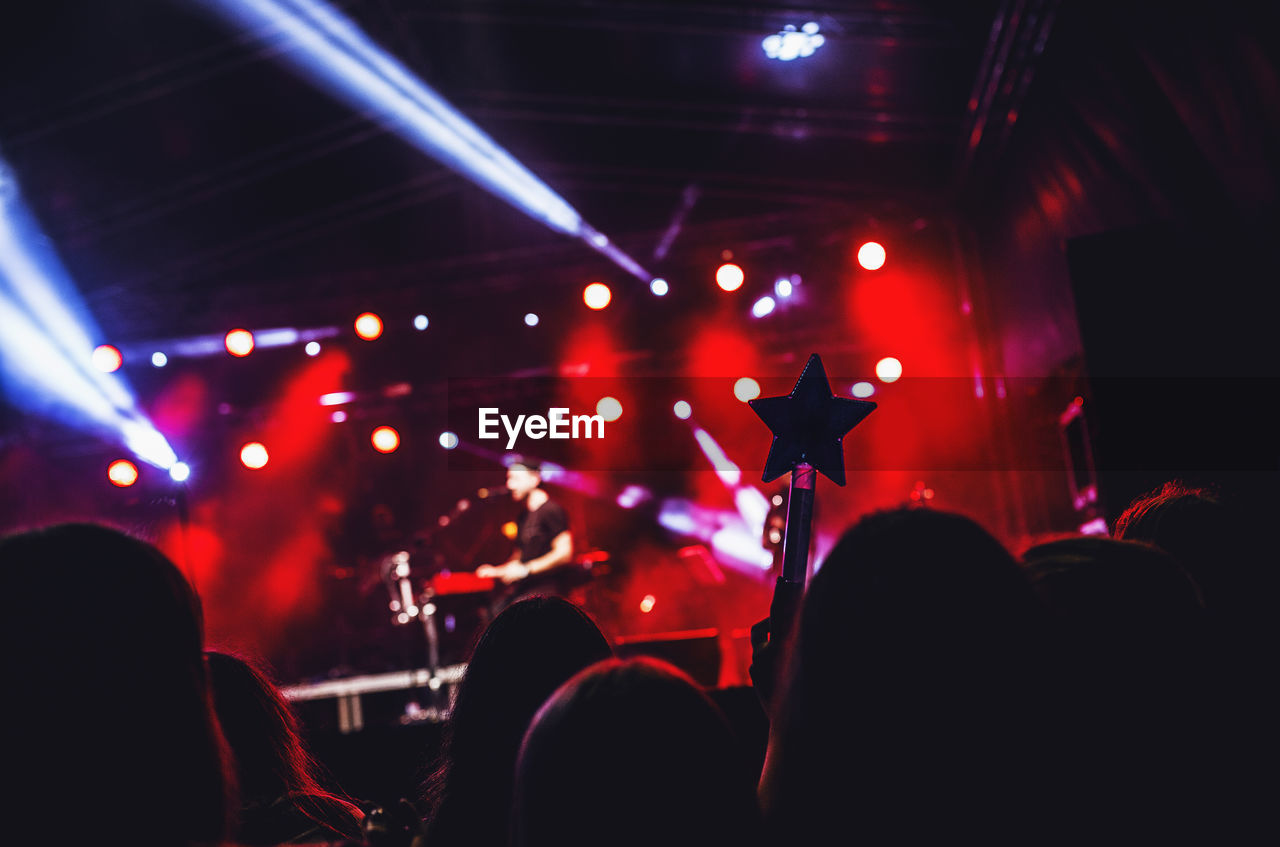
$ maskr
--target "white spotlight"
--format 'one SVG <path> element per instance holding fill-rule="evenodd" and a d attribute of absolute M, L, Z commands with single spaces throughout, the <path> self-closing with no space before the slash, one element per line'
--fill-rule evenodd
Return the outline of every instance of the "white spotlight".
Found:
<path fill-rule="evenodd" d="M 184 462 L 179 461 L 174 463 L 169 469 L 169 475 L 174 481 L 179 483 L 187 481 L 190 476 L 190 467 Z"/>
<path fill-rule="evenodd" d="M 458 438 L 456 434 L 447 430 L 441 434 L 439 438 L 439 442 L 442 447 L 447 450 L 455 449 L 458 445 Z"/>
<path fill-rule="evenodd" d="M 429 320 L 427 316 L 423 314 L 420 314 L 414 317 L 413 324 L 416 330 L 422 331 L 427 329 L 429 325 Z"/>
<path fill-rule="evenodd" d="M 165 353 L 157 351 L 152 354 L 151 359 L 151 363 L 158 368 L 166 366 L 169 359 Z"/>
<path fill-rule="evenodd" d="M 776 302 L 773 297 L 767 295 L 757 300 L 753 305 L 752 310 L 753 317 L 761 318 L 773 312 L 776 306 Z"/>
<path fill-rule="evenodd" d="M 537 326 L 539 322 L 539 318 L 537 314 L 531 312 L 526 314 L 524 317 L 525 324 L 530 327 Z"/>
<path fill-rule="evenodd" d="M 769 58 L 787 62 L 797 58 L 811 56 L 825 42 L 825 38 L 819 32 L 819 25 L 815 22 L 811 21 L 804 24 L 800 31 L 793 25 L 787 25 L 779 32 L 763 38 L 762 47 Z"/>
<path fill-rule="evenodd" d="M 305 345 L 304 350 L 307 355 L 313 357 L 319 354 L 321 350 L 321 345 L 316 341 L 310 341 Z"/>
<path fill-rule="evenodd" d="M 654 278 L 650 283 L 650 288 L 652 293 L 657 296 L 665 296 L 669 290 L 669 286 L 666 280 L 662 278 Z"/>

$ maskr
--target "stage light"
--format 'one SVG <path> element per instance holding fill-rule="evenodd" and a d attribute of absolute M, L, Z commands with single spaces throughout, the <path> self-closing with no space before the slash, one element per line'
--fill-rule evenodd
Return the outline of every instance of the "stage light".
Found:
<path fill-rule="evenodd" d="M 589 309 L 596 310 L 602 310 L 608 306 L 612 297 L 610 288 L 603 283 L 595 282 L 586 286 L 583 293 L 583 299 L 585 304 Z"/>
<path fill-rule="evenodd" d="M 877 270 L 884 265 L 886 258 L 885 248 L 877 242 L 870 241 L 861 245 L 857 254 L 858 263 L 866 270 Z"/>
<path fill-rule="evenodd" d="M 341 423 L 346 421 L 348 416 L 346 412 L 342 410 L 336 410 L 331 415 L 331 421 L 335 423 Z"/>
<path fill-rule="evenodd" d="M 524 317 L 524 321 L 527 326 L 533 327 L 538 325 L 539 321 L 538 315 L 534 313 L 527 313 Z"/>
<path fill-rule="evenodd" d="M 419 331 L 423 331 L 427 329 L 429 325 L 429 320 L 427 316 L 423 314 L 420 314 L 414 317 L 413 324 L 415 329 Z"/>
<path fill-rule="evenodd" d="M 716 270 L 716 282 L 721 289 L 727 292 L 735 291 L 741 287 L 745 279 L 745 275 L 741 267 L 732 263 L 725 263 Z"/>
<path fill-rule="evenodd" d="M 851 393 L 853 397 L 863 399 L 870 397 L 875 393 L 875 387 L 871 382 L 861 381 L 854 384 L 851 389 Z"/>
<path fill-rule="evenodd" d="M 735 487 L 741 483 L 741 468 L 730 459 L 719 444 L 706 430 L 695 426 L 693 430 L 693 436 L 720 480 L 727 486 L 731 488 Z"/>
<path fill-rule="evenodd" d="M 157 351 L 152 354 L 151 359 L 153 366 L 158 368 L 165 367 L 168 362 L 168 358 L 165 353 Z"/>
<path fill-rule="evenodd" d="M 652 493 L 647 489 L 641 486 L 633 485 L 628 485 L 619 494 L 616 499 L 616 502 L 619 507 L 626 509 L 631 509 L 652 498 Z"/>
<path fill-rule="evenodd" d="M 792 295 L 794 290 L 792 281 L 786 277 L 780 277 L 775 282 L 774 290 L 776 295 L 780 298 L 785 299 Z"/>
<path fill-rule="evenodd" d="M 770 296 L 766 295 L 757 300 L 753 305 L 752 310 L 752 315 L 756 318 L 761 318 L 766 316 L 774 311 L 776 307 L 776 301 Z"/>
<path fill-rule="evenodd" d="M 122 365 L 122 356 L 119 350 L 113 346 L 104 344 L 97 347 L 93 350 L 92 357 L 93 366 L 99 371 L 106 373 L 116 372 Z"/>
<path fill-rule="evenodd" d="M 897 359 L 893 357 L 885 357 L 878 361 L 875 367 L 876 375 L 882 382 L 891 383 L 897 380 L 902 376 L 903 370 L 901 362 Z"/>
<path fill-rule="evenodd" d="M 338 9 L 318 0 L 203 0 L 206 5 L 259 38 L 268 34 L 271 55 L 294 65 L 318 85 L 433 158 L 552 229 L 577 238 L 644 282 L 653 276 L 593 227 L 567 202 L 373 40 Z"/>
<path fill-rule="evenodd" d="M 381 426 L 373 430 L 371 437 L 371 442 L 375 450 L 384 454 L 393 452 L 400 446 L 400 437 L 398 431 L 389 426 Z"/>
<path fill-rule="evenodd" d="M 819 33 L 819 24 L 813 21 L 805 23 L 799 30 L 793 25 L 787 25 L 779 32 L 765 37 L 762 42 L 762 47 L 767 57 L 785 62 L 810 56 L 825 43 L 825 37 Z"/>
<path fill-rule="evenodd" d="M 137 458 L 166 469 L 176 460 L 175 453 L 140 408 L 117 365 L 106 373 L 99 366 L 116 360 L 120 351 L 98 353 L 96 364 L 93 338 L 101 336 L 53 246 L 23 202 L 17 181 L 7 163 L 0 159 L 0 328 L 0 366 L 8 400 L 31 413 L 101 433 L 105 430 L 115 433 Z"/>
<path fill-rule="evenodd" d="M 655 295 L 660 297 L 666 295 L 669 290 L 669 286 L 666 280 L 662 278 L 654 278 L 650 283 L 651 292 Z"/>
<path fill-rule="evenodd" d="M 364 340 L 369 341 L 375 340 L 380 337 L 383 331 L 383 322 L 379 316 L 371 312 L 365 312 L 358 316 L 355 321 L 354 326 L 357 336 Z"/>
<path fill-rule="evenodd" d="M 256 442 L 249 442 L 242 446 L 240 453 L 240 459 L 243 465 L 247 468 L 256 470 L 265 467 L 269 460 L 267 449 L 262 443 Z"/>
<path fill-rule="evenodd" d="M 457 435 L 449 430 L 441 434 L 439 438 L 439 442 L 442 447 L 447 450 L 455 449 L 458 445 L 459 441 Z"/>
<path fill-rule="evenodd" d="M 341 391 L 339 392 L 333 392 L 322 395 L 317 399 L 320 406 L 329 406 L 342 405 L 351 402 L 357 398 L 354 392 Z"/>
<path fill-rule="evenodd" d="M 597 402 L 596 411 L 606 422 L 615 422 L 621 417 L 623 410 L 621 403 L 615 397 L 607 396 Z"/>
<path fill-rule="evenodd" d="M 656 604 L 656 598 L 651 594 L 646 594 L 642 599 L 639 606 L 642 613 L 647 613 L 651 612 Z"/>
<path fill-rule="evenodd" d="M 690 418 L 692 413 L 691 405 L 686 401 L 681 400 L 674 403 L 673 411 L 676 417 L 682 420 L 686 420 Z"/>
<path fill-rule="evenodd" d="M 316 341 L 310 341 L 304 346 L 304 351 L 307 356 L 313 357 L 318 355 L 321 351 L 321 345 Z"/>
<path fill-rule="evenodd" d="M 747 402 L 760 396 L 761 390 L 759 383 L 755 379 L 748 377 L 742 377 L 735 382 L 733 390 L 735 397 L 743 402 Z"/>
<path fill-rule="evenodd" d="M 107 472 L 108 478 L 111 483 L 119 487 L 127 487 L 132 485 L 137 481 L 139 473 L 135 464 L 128 460 L 120 459 L 110 463 Z"/>
<path fill-rule="evenodd" d="M 236 357 L 244 357 L 249 355 L 255 347 L 255 340 L 253 335 L 250 331 L 243 329 L 235 329 L 225 334 L 224 343 L 228 353 Z"/>
<path fill-rule="evenodd" d="M 190 476 L 190 467 L 184 462 L 179 461 L 174 463 L 169 469 L 169 474 L 172 480 L 179 483 L 186 482 Z"/>

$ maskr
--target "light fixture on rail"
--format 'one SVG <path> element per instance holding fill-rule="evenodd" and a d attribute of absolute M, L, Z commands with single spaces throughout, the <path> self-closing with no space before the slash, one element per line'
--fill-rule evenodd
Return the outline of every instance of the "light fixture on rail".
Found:
<path fill-rule="evenodd" d="M 249 442 L 242 446 L 240 453 L 240 460 L 245 467 L 254 470 L 262 469 L 268 464 L 269 456 L 266 446 L 259 442 Z"/>
<path fill-rule="evenodd" d="M 110 463 L 107 472 L 109 481 L 118 487 L 128 487 L 133 485 L 139 477 L 138 467 L 126 459 L 119 459 Z"/>
<path fill-rule="evenodd" d="M 583 299 L 586 306 L 590 309 L 596 311 L 605 309 L 611 301 L 612 295 L 610 288 L 606 284 L 599 282 L 593 282 L 586 286 L 583 293 Z"/>
<path fill-rule="evenodd" d="M 389 426 L 379 426 L 371 432 L 371 442 L 373 447 L 377 452 L 386 454 L 394 452 L 400 445 L 400 436 L 397 430 Z"/>
<path fill-rule="evenodd" d="M 112 373 L 120 369 L 123 363 L 122 355 L 116 347 L 103 343 L 94 349 L 91 359 L 95 368 L 104 373 Z"/>
<path fill-rule="evenodd" d="M 752 306 L 752 315 L 756 318 L 762 318 L 768 315 L 774 311 L 777 305 L 773 297 L 767 295 L 758 299 Z"/>
<path fill-rule="evenodd" d="M 730 292 L 738 290 L 744 282 L 745 275 L 741 267 L 733 263 L 725 263 L 718 267 L 715 275 L 717 284 L 723 291 Z"/>
<path fill-rule="evenodd" d="M 380 337 L 383 331 L 383 321 L 376 313 L 366 312 L 359 315 L 354 322 L 354 328 L 357 336 L 366 341 L 373 341 Z"/>
<path fill-rule="evenodd" d="M 244 329 L 233 329 L 227 333 L 224 339 L 224 344 L 228 353 L 238 358 L 246 357 L 254 350 L 255 342 L 253 333 Z"/>
<path fill-rule="evenodd" d="M 813 55 L 815 51 L 825 43 L 825 37 L 819 33 L 820 27 L 816 21 L 808 21 L 798 28 L 794 25 L 787 25 L 779 32 L 765 37 L 761 43 L 767 58 L 788 62 L 800 58 L 805 58 Z"/>
<path fill-rule="evenodd" d="M 867 270 L 878 270 L 883 266 L 886 260 L 886 251 L 882 245 L 874 241 L 868 241 L 861 245 L 857 253 L 857 259 L 860 266 Z"/>
<path fill-rule="evenodd" d="M 579 212 L 397 60 L 368 37 L 357 25 L 331 5 L 317 0 L 203 0 L 206 6 L 272 44 L 274 55 L 294 65 L 313 81 L 360 112 L 373 118 L 422 151 L 550 228 L 579 239 L 646 284 L 653 276 L 583 219 Z"/>
<path fill-rule="evenodd" d="M 891 383 L 901 378 L 903 371 L 902 363 L 896 357 L 884 357 L 878 361 L 875 367 L 875 371 L 877 376 L 882 382 Z"/>

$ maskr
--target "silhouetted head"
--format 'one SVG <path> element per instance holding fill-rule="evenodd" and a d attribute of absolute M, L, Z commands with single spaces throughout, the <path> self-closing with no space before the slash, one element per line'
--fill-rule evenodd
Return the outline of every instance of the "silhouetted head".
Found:
<path fill-rule="evenodd" d="M 1137 498 L 1116 521 L 1114 535 L 1116 539 L 1149 543 L 1169 553 L 1184 567 L 1202 590 L 1210 607 L 1214 606 L 1223 591 L 1235 591 L 1237 574 L 1246 563 L 1239 560 L 1245 555 L 1244 544 L 1228 506 L 1211 490 L 1189 487 L 1177 482 L 1168 482 L 1161 488 Z"/>
<path fill-rule="evenodd" d="M 1204 613 L 1200 593 L 1194 581 L 1171 555 L 1149 544 L 1092 536 L 1056 540 L 1030 548 L 1022 555 L 1032 584 L 1075 653 L 1112 661 L 1134 649 L 1165 652 L 1187 646 L 1187 639 L 1199 636 Z"/>
<path fill-rule="evenodd" d="M 648 658 L 625 661 L 608 660 L 581 672 L 554 693 L 538 713 L 525 738 L 518 762 L 513 827 L 515 845 L 671 845 L 748 844 L 760 833 L 753 785 L 739 758 L 739 752 L 723 715 L 689 678 L 671 666 Z"/>
<path fill-rule="evenodd" d="M 49 841 L 59 840 L 60 827 L 85 838 L 99 832 L 136 844 L 218 841 L 227 829 L 229 778 L 225 775 L 221 736 L 212 712 L 202 649 L 202 620 L 196 595 L 178 569 L 157 548 L 108 528 L 70 523 L 0 539 L 0 617 L 5 637 L 3 676 L 14 695 L 7 705 L 5 755 L 11 794 L 26 826 L 50 826 Z"/>
<path fill-rule="evenodd" d="M 1042 610 L 1015 560 L 996 539 L 967 517 L 928 509 L 902 509 L 869 515 L 850 528 L 832 549 L 808 587 L 786 670 L 778 718 L 774 722 L 762 796 L 779 837 L 824 838 L 843 829 L 869 838 L 930 839 L 945 831 L 973 833 L 1012 803 L 1010 776 L 1026 781 L 1024 748 L 1034 748 L 1025 723 L 1041 698 L 1036 655 L 1042 647 Z"/>
<path fill-rule="evenodd" d="M 207 658 L 216 712 L 234 758 L 241 802 L 244 812 L 236 840 L 245 844 L 276 843 L 307 832 L 318 838 L 358 837 L 361 814 L 357 807 L 323 790 L 315 776 L 316 764 L 304 746 L 294 710 L 264 671 L 247 660 L 227 653 L 208 651 Z"/>
<path fill-rule="evenodd" d="M 903 509 L 870 514 L 847 531 L 828 555 L 807 590 L 802 613 L 799 646 L 802 673 L 814 672 L 817 686 L 861 669 L 898 673 L 920 681 L 922 670 L 943 674 L 970 672 L 984 666 L 994 667 L 1022 656 L 1028 630 L 1039 627 L 1040 609 L 1016 561 L 996 539 L 968 517 L 929 509 Z"/>
<path fill-rule="evenodd" d="M 434 810 L 430 834 L 436 843 L 505 844 L 513 769 L 520 741 L 536 710 L 557 687 L 583 668 L 613 654 L 598 626 L 578 606 L 558 597 L 532 597 L 515 603 L 503 610 L 488 626 L 475 646 L 451 714 L 442 766 L 428 788 Z"/>

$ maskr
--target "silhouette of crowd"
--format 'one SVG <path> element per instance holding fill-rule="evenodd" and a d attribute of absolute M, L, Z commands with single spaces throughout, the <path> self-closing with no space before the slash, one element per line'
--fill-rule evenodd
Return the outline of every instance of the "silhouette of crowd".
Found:
<path fill-rule="evenodd" d="M 9 713 L 4 721 L 8 843 L 446 845 L 728 845 L 986 843 L 1047 844 L 1264 841 L 1270 805 L 1271 648 L 1263 576 L 1275 566 L 1228 505 L 1211 492 L 1171 484 L 1136 501 L 1116 522 L 1113 537 L 1059 537 L 1014 555 L 971 518 L 925 507 L 867 514 L 850 526 L 816 570 L 791 628 L 760 641 L 753 673 L 769 728 L 767 751 L 753 751 L 719 703 L 682 671 L 653 659 L 618 660 L 592 618 L 567 600 L 537 596 L 512 604 L 490 623 L 473 650 L 436 758 L 423 762 L 429 777 L 396 808 L 382 810 L 343 795 L 309 751 L 293 709 L 258 661 L 206 648 L 198 598 L 179 570 L 153 546 L 107 527 L 67 524 L 22 533 L 0 540 L 0 601 Z"/>

